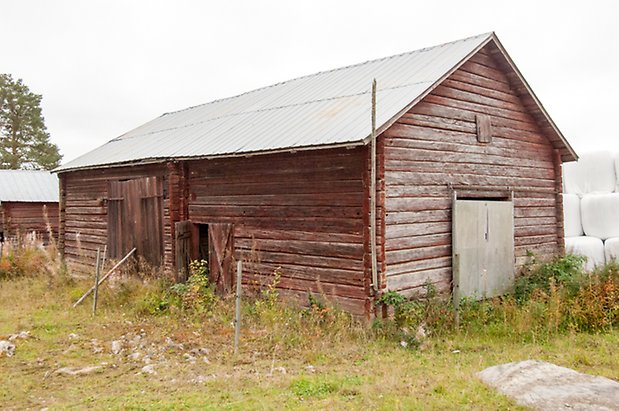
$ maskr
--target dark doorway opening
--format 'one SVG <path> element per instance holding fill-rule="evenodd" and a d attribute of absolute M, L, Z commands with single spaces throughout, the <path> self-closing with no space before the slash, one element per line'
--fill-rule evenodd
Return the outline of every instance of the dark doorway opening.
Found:
<path fill-rule="evenodd" d="M 194 225 L 194 233 L 198 235 L 194 246 L 194 255 L 208 262 L 209 272 L 209 280 L 216 285 L 217 292 L 221 295 L 229 294 L 232 290 L 233 286 L 234 254 L 234 225 L 226 223 L 211 223 L 207 224 L 200 224 Z"/>
<path fill-rule="evenodd" d="M 197 255 L 198 259 L 202 260 L 209 261 L 209 253 L 208 224 L 198 224 L 197 227 L 198 238 L 197 245 L 198 250 L 197 251 Z"/>

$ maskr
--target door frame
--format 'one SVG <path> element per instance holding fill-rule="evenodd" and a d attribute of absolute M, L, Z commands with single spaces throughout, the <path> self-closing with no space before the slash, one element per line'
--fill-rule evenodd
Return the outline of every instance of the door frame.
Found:
<path fill-rule="evenodd" d="M 514 222 L 513 223 L 514 210 L 514 192 L 509 188 L 502 190 L 491 189 L 484 187 L 473 187 L 469 186 L 459 187 L 454 187 L 450 185 L 450 189 L 452 202 L 451 210 L 452 228 L 452 295 L 454 306 L 457 315 L 461 297 L 459 290 L 459 285 L 461 276 L 460 269 L 460 257 L 457 252 L 456 236 L 457 224 L 455 212 L 456 204 L 458 200 L 464 200 L 502 202 L 509 202 L 512 206 L 512 250 L 515 245 Z M 515 261 L 512 261 L 510 266 L 515 270 Z"/>

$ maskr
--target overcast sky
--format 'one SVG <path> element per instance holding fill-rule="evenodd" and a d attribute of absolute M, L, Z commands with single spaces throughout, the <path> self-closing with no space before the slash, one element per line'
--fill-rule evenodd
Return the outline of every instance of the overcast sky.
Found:
<path fill-rule="evenodd" d="M 307 74 L 426 47 L 494 30 L 548 112 L 578 153 L 600 149 L 619 150 L 619 80 L 619 1 L 399 1 L 224 1 L 98 1 L 0 0 L 0 33 L 3 40 L 0 55 L 0 71 L 23 79 L 33 92 L 43 95 L 43 110 L 48 130 L 68 161 L 164 113 L 226 97 Z"/>

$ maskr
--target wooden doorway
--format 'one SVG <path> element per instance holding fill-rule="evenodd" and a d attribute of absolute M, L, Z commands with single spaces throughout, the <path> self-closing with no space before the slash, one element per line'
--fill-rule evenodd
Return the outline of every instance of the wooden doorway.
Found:
<path fill-rule="evenodd" d="M 122 258 L 135 246 L 137 256 L 141 256 L 149 263 L 156 267 L 161 265 L 163 257 L 162 200 L 163 194 L 161 179 L 157 177 L 147 177 L 123 181 L 110 181 L 108 189 L 108 254 L 110 258 L 117 259 Z"/>
<path fill-rule="evenodd" d="M 464 297 L 477 299 L 488 298 L 500 295 L 507 291 L 514 281 L 514 234 L 513 201 L 473 200 L 455 200 L 453 211 L 453 284 L 454 302 L 458 302 Z"/>
<path fill-rule="evenodd" d="M 176 264 L 176 282 L 183 282 L 187 280 L 189 276 L 190 265 L 192 257 L 191 253 L 192 245 L 192 234 L 194 229 L 193 224 L 189 221 L 182 221 L 175 223 L 175 248 L 176 256 L 175 260 Z"/>
<path fill-rule="evenodd" d="M 231 293 L 233 289 L 234 281 L 234 225 L 225 223 L 210 223 L 208 224 L 199 224 L 193 232 L 198 234 L 195 244 L 196 253 L 199 258 L 208 261 L 209 271 L 209 280 L 216 285 L 217 294 L 224 295 Z"/>

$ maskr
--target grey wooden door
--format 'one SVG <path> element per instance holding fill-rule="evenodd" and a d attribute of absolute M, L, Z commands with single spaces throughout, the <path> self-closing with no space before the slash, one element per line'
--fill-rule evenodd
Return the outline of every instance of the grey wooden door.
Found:
<path fill-rule="evenodd" d="M 459 302 L 461 298 L 468 297 L 476 299 L 489 298 L 505 293 L 513 283 L 514 277 L 514 234 L 513 203 L 509 201 L 457 200 L 454 202 L 453 219 L 453 283 L 454 301 Z"/>

